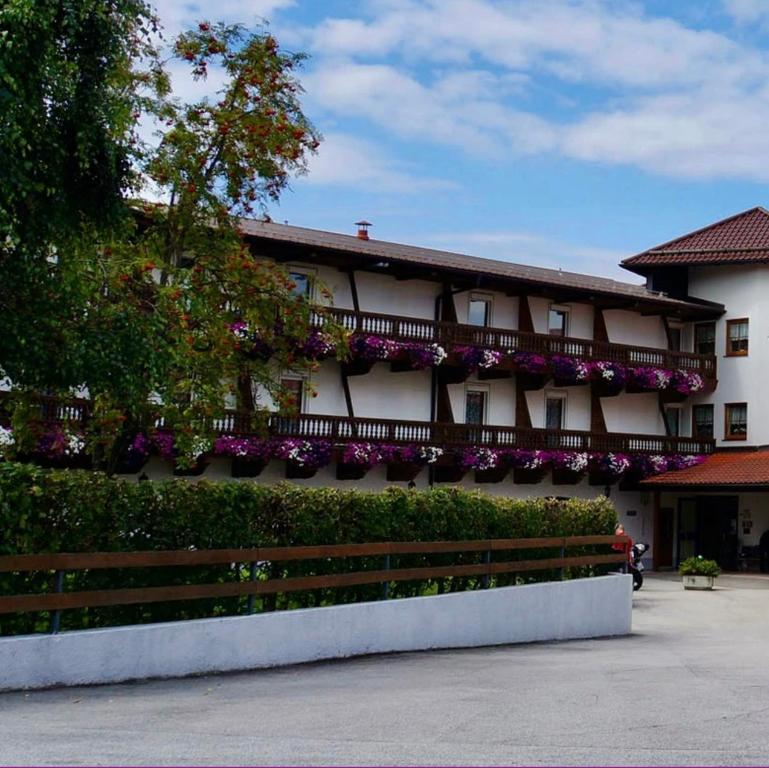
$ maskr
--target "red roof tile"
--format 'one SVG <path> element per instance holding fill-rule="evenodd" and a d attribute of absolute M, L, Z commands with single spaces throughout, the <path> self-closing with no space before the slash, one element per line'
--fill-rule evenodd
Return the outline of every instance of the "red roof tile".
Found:
<path fill-rule="evenodd" d="M 702 464 L 682 470 L 669 472 L 645 479 L 641 482 L 641 486 L 662 486 L 673 487 L 712 486 L 765 485 L 769 487 L 769 449 L 716 452 L 707 458 Z"/>
<path fill-rule="evenodd" d="M 642 253 L 624 260 L 621 264 L 631 269 L 648 266 L 737 263 L 751 263 L 769 261 L 769 211 L 761 207 L 756 207 L 648 250 Z"/>

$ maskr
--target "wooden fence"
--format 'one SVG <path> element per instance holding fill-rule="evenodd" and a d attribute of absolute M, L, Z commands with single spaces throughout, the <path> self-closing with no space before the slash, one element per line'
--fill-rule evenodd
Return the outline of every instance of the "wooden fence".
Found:
<path fill-rule="evenodd" d="M 249 596 L 247 612 L 253 612 L 253 597 L 308 590 L 382 584 L 382 598 L 387 598 L 389 583 L 459 577 L 481 577 L 483 586 L 487 588 L 493 575 L 559 569 L 578 567 L 627 563 L 626 553 L 566 555 L 568 549 L 587 546 L 626 545 L 629 540 L 626 536 L 590 535 L 562 537 L 413 542 L 393 542 L 238 549 L 68 553 L 0 556 L 0 572 L 49 572 L 54 574 L 53 591 L 39 594 L 0 595 L 0 614 L 50 611 L 52 632 L 59 631 L 61 610 L 198 599 Z M 248 567 L 249 579 L 245 581 L 68 592 L 64 591 L 65 572 L 132 568 L 201 566 L 239 564 Z M 260 578 L 258 566 L 262 564 L 333 559 L 352 557 L 382 557 L 384 568 L 373 570 L 276 578 Z M 470 564 L 390 568 L 390 556 L 444 554 L 483 553 L 483 562 Z M 494 561 L 494 553 L 532 550 L 558 550 L 557 556 L 523 560 Z"/>

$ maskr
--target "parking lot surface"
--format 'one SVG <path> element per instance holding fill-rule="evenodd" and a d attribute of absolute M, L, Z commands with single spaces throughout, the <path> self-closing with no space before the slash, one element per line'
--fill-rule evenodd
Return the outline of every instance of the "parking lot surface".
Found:
<path fill-rule="evenodd" d="M 769 577 L 721 576 L 714 592 L 684 592 L 677 577 L 652 575 L 634 599 L 633 635 L 622 638 L 391 655 L 211 677 L 0 695 L 0 763 L 20 765 L 64 764 L 179 765 L 230 764 L 395 765 L 769 765 Z"/>

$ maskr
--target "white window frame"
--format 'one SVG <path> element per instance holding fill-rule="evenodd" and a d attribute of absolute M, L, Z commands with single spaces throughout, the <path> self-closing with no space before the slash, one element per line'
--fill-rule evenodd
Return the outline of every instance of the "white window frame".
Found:
<path fill-rule="evenodd" d="M 543 412 L 543 428 L 547 430 L 547 402 L 549 399 L 556 400 L 560 400 L 563 402 L 562 409 L 562 423 L 559 429 L 564 430 L 568 429 L 568 393 L 562 390 L 544 389 Z"/>
<path fill-rule="evenodd" d="M 684 437 L 684 413 L 682 404 L 674 403 L 667 403 L 663 406 L 663 410 L 666 414 L 668 410 L 674 410 L 678 412 L 678 435 L 672 435 L 675 437 Z M 664 427 L 667 434 L 667 424 L 666 415 L 662 417 L 665 419 Z M 690 416 L 690 421 L 694 417 Z M 692 430 L 690 428 L 690 434 L 692 434 Z"/>
<path fill-rule="evenodd" d="M 481 426 L 485 426 L 488 424 L 488 420 L 490 405 L 490 385 L 473 382 L 465 385 L 464 396 L 463 423 L 470 423 L 466 421 L 467 415 L 467 397 L 469 392 L 480 392 L 484 394 L 484 411 L 482 417 L 482 422 Z"/>
<path fill-rule="evenodd" d="M 476 327 L 493 327 L 494 307 L 494 298 L 493 294 L 476 292 L 471 292 L 468 297 L 467 306 L 467 314 L 466 316 L 467 324 L 470 325 L 470 306 L 472 301 L 481 301 L 486 302 L 488 306 L 487 317 L 487 322 L 485 326 L 473 326 Z"/>
<path fill-rule="evenodd" d="M 307 394 L 307 390 L 309 385 L 309 376 L 291 371 L 281 374 L 279 380 L 281 383 L 286 380 L 297 381 L 302 382 L 301 401 L 299 404 L 298 415 L 307 414 L 309 410 L 307 410 L 309 402 Z"/>
<path fill-rule="evenodd" d="M 564 313 L 564 332 L 562 338 L 568 337 L 570 333 L 571 313 L 572 309 L 570 306 L 553 303 L 548 304 L 548 311 L 546 321 L 547 330 L 546 333 L 550 336 L 550 312 L 553 311 Z"/>
<path fill-rule="evenodd" d="M 315 301 L 316 297 L 316 289 L 318 276 L 317 273 L 317 269 L 313 267 L 307 267 L 300 265 L 295 265 L 289 264 L 284 267 L 289 274 L 293 273 L 303 275 L 310 278 L 309 287 L 309 292 L 306 298 L 311 301 Z"/>

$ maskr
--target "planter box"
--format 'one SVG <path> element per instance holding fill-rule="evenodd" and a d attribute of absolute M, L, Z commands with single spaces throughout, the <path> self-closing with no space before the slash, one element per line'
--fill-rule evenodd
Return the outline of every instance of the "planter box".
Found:
<path fill-rule="evenodd" d="M 713 589 L 715 577 L 711 576 L 693 575 L 682 575 L 684 589 L 691 590 L 711 590 Z"/>

